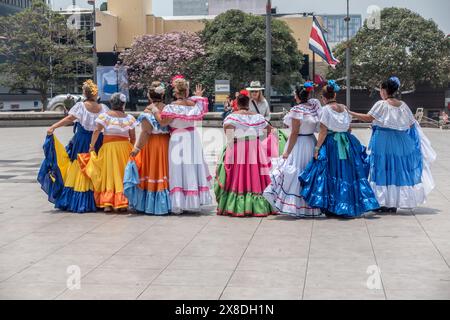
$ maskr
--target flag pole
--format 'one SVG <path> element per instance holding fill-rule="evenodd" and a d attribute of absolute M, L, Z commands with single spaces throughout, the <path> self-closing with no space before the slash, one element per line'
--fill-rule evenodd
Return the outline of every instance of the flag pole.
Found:
<path fill-rule="evenodd" d="M 267 100 L 269 104 L 270 109 L 272 112 L 271 97 L 271 88 L 272 66 L 272 32 L 271 23 L 272 7 L 271 0 L 267 0 L 266 9 L 266 57 L 265 80 L 265 95 Z"/>
<path fill-rule="evenodd" d="M 350 38 L 350 31 L 349 27 L 350 23 L 350 19 L 349 0 L 347 0 L 347 17 L 345 18 L 347 31 L 347 36 L 346 57 L 346 85 L 347 89 L 346 94 L 346 104 L 348 108 L 351 108 L 351 59 Z"/>
<path fill-rule="evenodd" d="M 316 54 L 314 50 L 313 53 L 313 60 L 312 75 L 312 79 L 311 79 L 314 85 L 315 83 L 316 67 Z M 313 23 L 314 25 L 314 21 L 315 17 L 313 14 L 312 18 L 313 16 Z M 315 89 L 314 91 L 314 96 L 315 94 Z"/>

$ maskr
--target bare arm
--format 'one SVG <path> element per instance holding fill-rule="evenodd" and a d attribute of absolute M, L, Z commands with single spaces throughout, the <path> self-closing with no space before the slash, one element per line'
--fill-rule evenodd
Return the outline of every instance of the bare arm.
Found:
<path fill-rule="evenodd" d="M 130 143 L 134 145 L 136 141 L 136 132 L 134 128 L 129 131 L 130 139 Z"/>
<path fill-rule="evenodd" d="M 226 138 L 227 144 L 228 145 L 233 143 L 234 141 L 234 132 L 235 128 L 234 126 L 230 124 L 226 124 L 225 126 L 224 124 L 224 130 Z"/>
<path fill-rule="evenodd" d="M 318 140 L 315 149 L 314 157 L 317 161 L 319 151 L 323 144 L 327 136 L 328 132 L 328 128 L 323 124 L 320 125 L 320 130 Z"/>
<path fill-rule="evenodd" d="M 368 114 L 357 113 L 355 112 L 349 111 L 349 114 L 354 117 L 361 121 L 366 122 L 371 122 L 375 120 L 374 117 Z"/>
<path fill-rule="evenodd" d="M 161 116 L 161 112 L 159 110 L 156 106 L 153 106 L 151 109 L 151 111 L 156 119 L 159 123 L 162 127 L 167 126 L 172 122 L 172 119 L 168 118 L 167 119 L 163 119 Z"/>
<path fill-rule="evenodd" d="M 93 132 L 90 145 L 89 152 L 95 151 L 95 146 L 97 142 L 98 138 L 100 134 L 103 130 L 104 128 L 102 125 L 98 124 L 97 125 L 96 130 Z"/>
<path fill-rule="evenodd" d="M 69 115 L 64 118 L 51 126 L 47 131 L 48 136 L 49 135 L 52 135 L 54 132 L 54 130 L 60 127 L 68 125 L 74 122 L 74 121 L 78 119 L 76 117 L 72 115 Z"/>
<path fill-rule="evenodd" d="M 283 153 L 283 158 L 286 159 L 288 158 L 297 142 L 301 124 L 300 120 L 296 119 L 293 119 L 292 122 L 291 134 L 290 135 L 288 146 L 284 154 Z"/>
<path fill-rule="evenodd" d="M 141 126 L 142 130 L 136 143 L 135 144 L 134 148 L 130 155 L 134 157 L 138 154 L 147 143 L 149 139 L 153 127 L 152 126 L 149 122 L 144 120 L 141 124 Z"/>

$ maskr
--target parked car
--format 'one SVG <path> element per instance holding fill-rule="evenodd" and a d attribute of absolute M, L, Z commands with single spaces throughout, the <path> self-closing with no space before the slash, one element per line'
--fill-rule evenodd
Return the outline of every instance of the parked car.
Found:
<path fill-rule="evenodd" d="M 75 104 L 79 102 L 84 100 L 84 96 L 77 94 L 62 94 L 54 97 L 49 101 L 47 108 L 47 110 L 52 111 L 68 112 Z"/>

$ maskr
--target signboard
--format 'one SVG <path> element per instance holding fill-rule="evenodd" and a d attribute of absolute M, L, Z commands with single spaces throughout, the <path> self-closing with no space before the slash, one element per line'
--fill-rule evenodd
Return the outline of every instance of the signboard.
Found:
<path fill-rule="evenodd" d="M 227 100 L 227 98 L 230 94 L 230 81 L 228 80 L 215 80 L 215 98 L 214 111 L 218 112 L 222 112 L 224 109 L 224 104 Z"/>
<path fill-rule="evenodd" d="M 129 102 L 128 78 L 126 68 L 123 67 L 117 68 L 113 66 L 98 66 L 97 69 L 97 82 L 99 93 L 100 100 L 105 102 L 110 100 L 112 94 L 118 92 L 123 93 L 126 97 Z"/>
<path fill-rule="evenodd" d="M 226 101 L 227 97 L 230 93 L 230 81 L 228 80 L 216 80 L 215 83 L 215 99 L 216 103 L 220 103 L 222 104 Z"/>

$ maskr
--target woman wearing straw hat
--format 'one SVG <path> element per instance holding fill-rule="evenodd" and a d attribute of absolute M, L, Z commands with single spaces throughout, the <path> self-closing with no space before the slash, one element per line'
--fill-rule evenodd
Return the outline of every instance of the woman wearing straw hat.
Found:
<path fill-rule="evenodd" d="M 247 90 L 250 94 L 250 111 L 255 113 L 260 114 L 268 121 L 270 121 L 270 109 L 269 105 L 262 92 L 265 89 L 261 87 L 261 83 L 258 81 L 252 81 L 250 85 L 251 86 L 247 88 Z"/>

